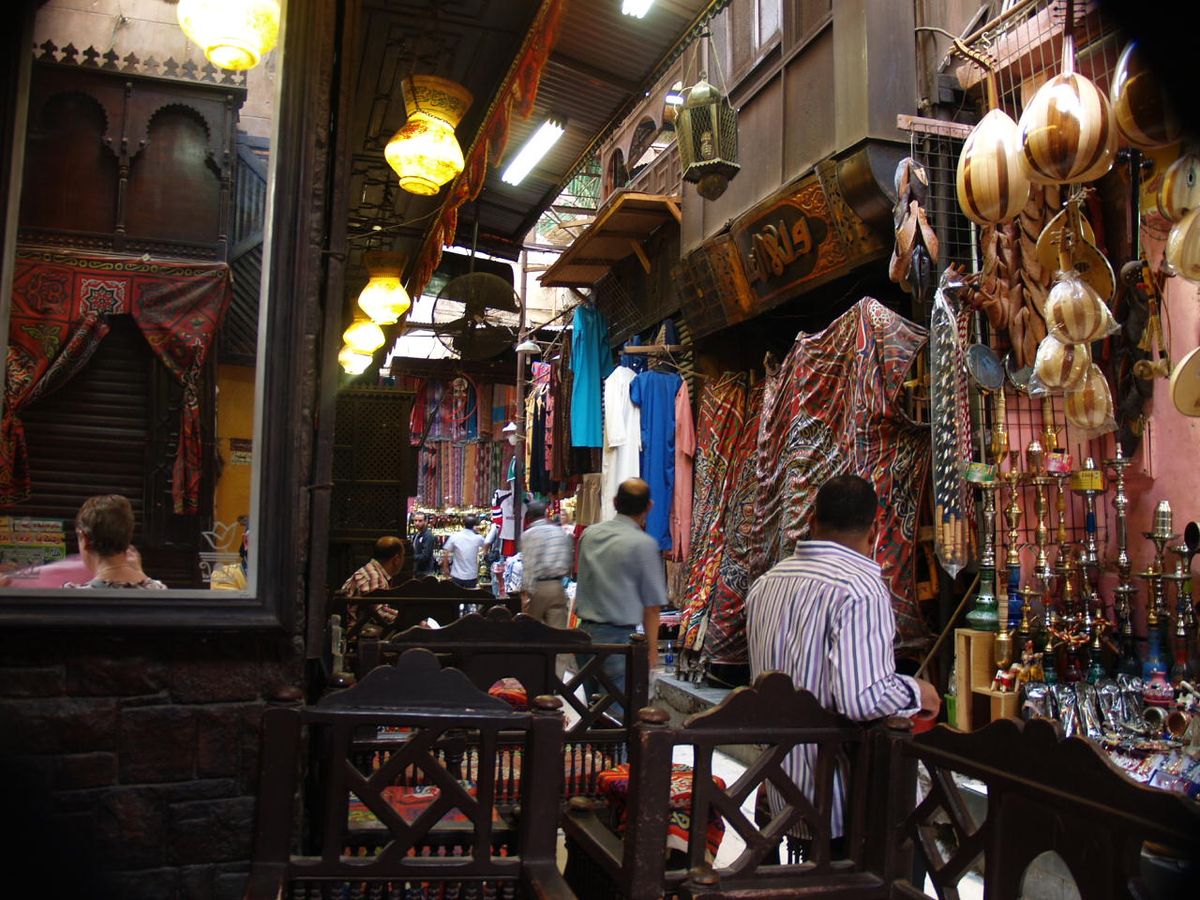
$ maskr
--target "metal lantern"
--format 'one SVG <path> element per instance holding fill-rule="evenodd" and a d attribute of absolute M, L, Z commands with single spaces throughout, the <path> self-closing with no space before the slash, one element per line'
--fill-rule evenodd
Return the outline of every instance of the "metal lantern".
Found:
<path fill-rule="evenodd" d="M 699 195 L 714 201 L 723 194 L 730 179 L 736 176 L 740 168 L 737 162 L 737 115 L 726 97 L 702 77 L 691 89 L 679 112 L 676 126 L 683 180 L 696 183 Z"/>

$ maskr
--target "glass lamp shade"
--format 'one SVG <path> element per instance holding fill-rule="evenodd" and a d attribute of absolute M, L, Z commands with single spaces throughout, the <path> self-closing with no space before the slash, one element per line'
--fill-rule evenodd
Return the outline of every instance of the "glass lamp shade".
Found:
<path fill-rule="evenodd" d="M 377 325 L 386 325 L 395 323 L 406 312 L 411 308 L 411 300 L 399 277 L 389 275 L 385 276 L 373 275 L 360 293 L 357 302 L 360 309 Z"/>
<path fill-rule="evenodd" d="M 347 346 L 358 353 L 371 354 L 385 343 L 386 339 L 380 326 L 371 320 L 363 318 L 355 320 L 343 334 L 343 338 Z"/>
<path fill-rule="evenodd" d="M 202 49 L 207 59 L 218 68 L 232 70 L 247 70 L 257 65 L 265 54 L 276 46 L 280 21 L 280 6 L 277 0 L 179 0 L 177 11 L 178 22 L 185 35 Z"/>
<path fill-rule="evenodd" d="M 344 346 L 339 353 L 338 362 L 346 373 L 352 375 L 362 374 L 371 363 L 373 357 L 369 354 L 360 353 L 348 346 Z"/>
<path fill-rule="evenodd" d="M 390 140 L 385 149 L 386 160 L 399 177 L 401 188 L 416 195 L 429 196 L 437 194 L 441 187 L 462 172 L 465 164 L 463 154 L 451 126 L 443 120 L 417 112 Z"/>

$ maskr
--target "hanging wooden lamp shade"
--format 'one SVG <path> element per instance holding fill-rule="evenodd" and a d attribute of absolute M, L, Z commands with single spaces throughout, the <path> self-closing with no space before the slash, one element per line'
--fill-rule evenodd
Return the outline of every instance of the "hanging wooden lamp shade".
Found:
<path fill-rule="evenodd" d="M 1130 144 L 1142 149 L 1153 149 L 1165 146 L 1179 140 L 1182 130 L 1181 123 L 1161 83 L 1145 64 L 1135 42 L 1130 42 L 1121 53 L 1113 75 L 1110 98 L 1117 127 Z"/>
<path fill-rule="evenodd" d="M 1179 222 L 1189 210 L 1200 207 L 1200 156 L 1193 154 L 1182 155 L 1166 170 L 1157 197 L 1158 211 L 1171 222 Z"/>
<path fill-rule="evenodd" d="M 959 158 L 956 175 L 956 187 L 959 204 L 968 218 L 980 225 L 995 225 L 1013 219 L 1027 203 L 1030 187 L 1030 180 L 1021 163 L 1021 141 L 1018 126 L 998 105 L 995 75 L 985 58 L 981 63 L 988 66 L 988 97 L 990 110 L 968 135 Z"/>
<path fill-rule="evenodd" d="M 1034 373 L 1045 388 L 1055 392 L 1075 389 L 1080 384 L 1092 361 L 1089 345 L 1063 343 L 1052 336 L 1046 336 L 1039 345 L 1034 366 Z"/>
<path fill-rule="evenodd" d="M 1116 429 L 1111 392 L 1106 379 L 1099 366 L 1093 363 L 1089 367 L 1079 387 L 1066 395 L 1064 406 L 1066 419 L 1072 426 L 1082 429 L 1091 437 Z"/>
<path fill-rule="evenodd" d="M 1023 150 L 1022 159 L 1031 181 L 1036 184 L 1063 184 L 1095 180 L 1107 172 L 1114 162 L 1117 146 L 1117 132 L 1108 98 L 1089 79 L 1075 72 L 1074 45 L 1072 32 L 1073 4 L 1069 2 L 1063 40 L 1063 71 L 1040 88 L 1026 107 L 1019 122 Z"/>

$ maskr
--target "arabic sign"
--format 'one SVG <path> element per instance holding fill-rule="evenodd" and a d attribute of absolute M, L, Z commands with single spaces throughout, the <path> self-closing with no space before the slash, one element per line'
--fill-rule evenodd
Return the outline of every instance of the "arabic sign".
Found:
<path fill-rule="evenodd" d="M 760 309 L 772 306 L 794 295 L 798 285 L 838 273 L 849 261 L 846 250 L 833 223 L 828 201 L 816 174 L 806 178 L 782 196 L 765 202 L 732 224 L 731 235 L 740 255 L 749 285 Z"/>

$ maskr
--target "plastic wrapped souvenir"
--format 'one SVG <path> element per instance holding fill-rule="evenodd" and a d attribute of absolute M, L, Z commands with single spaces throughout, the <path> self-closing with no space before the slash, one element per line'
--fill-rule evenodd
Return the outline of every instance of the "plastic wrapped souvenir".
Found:
<path fill-rule="evenodd" d="M 1116 430 L 1113 402 L 1110 389 L 1107 380 L 1097 364 L 1093 363 L 1089 367 L 1080 386 L 1066 394 L 1065 403 L 1065 415 L 1070 424 L 1083 431 L 1088 439 Z"/>
<path fill-rule="evenodd" d="M 1021 718 L 1027 721 L 1034 718 L 1049 718 L 1053 716 L 1050 705 L 1050 689 L 1046 683 L 1039 681 L 1030 681 L 1025 684 L 1023 690 L 1023 699 L 1020 711 Z"/>
<path fill-rule="evenodd" d="M 1048 332 L 1064 344 L 1072 344 L 1092 342 L 1108 336 L 1118 331 L 1119 327 L 1105 303 L 1092 287 L 1080 277 L 1079 273 L 1073 270 L 1069 272 L 1060 272 L 1046 299 L 1044 311 Z"/>
<path fill-rule="evenodd" d="M 1072 390 L 1080 385 L 1091 363 L 1090 347 L 1086 344 L 1065 344 L 1049 334 L 1039 345 L 1034 365 L 1034 374 L 1030 381 L 1029 394 L 1033 396 L 1042 396 L 1049 393 L 1060 393 Z"/>
<path fill-rule="evenodd" d="M 1057 708 L 1057 716 L 1065 737 L 1077 736 L 1082 734 L 1082 724 L 1080 720 L 1078 699 L 1074 685 L 1059 683 L 1051 686 L 1050 692 L 1054 699 L 1054 704 Z"/>

